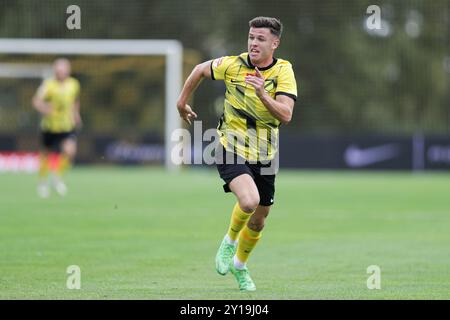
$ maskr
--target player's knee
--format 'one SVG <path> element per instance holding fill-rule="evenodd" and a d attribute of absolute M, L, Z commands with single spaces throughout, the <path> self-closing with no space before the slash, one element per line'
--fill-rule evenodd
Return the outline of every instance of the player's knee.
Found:
<path fill-rule="evenodd" d="M 71 150 L 66 153 L 69 158 L 69 159 L 73 160 L 76 154 L 76 150 L 74 149 Z"/>
<path fill-rule="evenodd" d="M 240 199 L 239 204 L 240 208 L 245 212 L 250 213 L 256 210 L 256 209 L 259 204 L 260 199 L 258 194 L 254 194 L 256 195 L 247 195 L 244 197 Z"/>
<path fill-rule="evenodd" d="M 63 150 L 64 154 L 71 159 L 73 159 L 75 157 L 76 153 L 76 145 L 71 143 L 68 143 L 64 145 Z"/>
<path fill-rule="evenodd" d="M 264 218 L 260 219 L 253 219 L 250 221 L 249 221 L 247 225 L 249 229 L 254 230 L 252 231 L 260 232 L 263 230 L 265 223 L 264 224 L 265 220 Z"/>

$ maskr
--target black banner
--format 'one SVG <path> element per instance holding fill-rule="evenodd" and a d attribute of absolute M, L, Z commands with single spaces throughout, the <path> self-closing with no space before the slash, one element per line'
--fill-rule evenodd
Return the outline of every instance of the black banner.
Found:
<path fill-rule="evenodd" d="M 285 133 L 280 133 L 280 168 L 371 170 L 450 170 L 450 136 L 425 136 L 418 134 L 411 136 L 349 136 L 327 135 L 304 135 Z M 110 163 L 138 165 L 143 164 L 164 164 L 165 150 L 161 137 L 152 134 L 140 136 L 130 139 L 125 139 L 118 136 L 99 136 L 88 134 L 80 134 L 78 139 L 79 143 L 79 151 L 77 157 L 77 163 Z M 39 134 L 31 135 L 0 135 L 0 152 L 7 152 L 16 151 L 20 152 L 39 151 Z M 203 148 L 207 144 L 203 141 Z"/>
<path fill-rule="evenodd" d="M 450 170 L 450 136 L 435 136 L 425 137 L 421 135 L 416 135 L 408 137 L 378 136 L 304 136 L 284 134 L 280 139 L 280 167 L 291 168 L 324 169 L 375 169 L 388 170 L 393 169 L 412 170 L 435 169 Z"/>

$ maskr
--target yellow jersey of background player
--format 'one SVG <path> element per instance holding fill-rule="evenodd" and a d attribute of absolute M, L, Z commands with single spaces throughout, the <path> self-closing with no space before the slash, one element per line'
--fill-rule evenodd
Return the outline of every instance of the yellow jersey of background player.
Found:
<path fill-rule="evenodd" d="M 68 77 L 62 81 L 55 78 L 45 80 L 38 90 L 38 95 L 42 97 L 43 100 L 51 106 L 51 108 L 48 113 L 43 114 L 41 122 L 41 129 L 43 132 L 58 133 L 70 132 L 74 130 L 76 125 L 75 114 L 76 103 L 79 97 L 80 87 L 78 80 L 72 77 Z"/>

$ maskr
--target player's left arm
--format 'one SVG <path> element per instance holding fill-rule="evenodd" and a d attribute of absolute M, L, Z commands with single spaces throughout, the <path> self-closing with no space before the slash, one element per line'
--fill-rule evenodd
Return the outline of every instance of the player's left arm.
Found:
<path fill-rule="evenodd" d="M 73 114 L 76 127 L 80 129 L 82 126 L 82 120 L 80 112 L 80 101 L 78 97 L 74 103 L 73 108 Z"/>
<path fill-rule="evenodd" d="M 248 75 L 245 80 L 246 82 L 250 84 L 255 88 L 256 94 L 272 115 L 282 123 L 286 124 L 290 122 L 292 118 L 293 110 L 295 102 L 291 97 L 284 95 L 277 95 L 275 99 L 270 96 L 264 89 L 265 79 L 259 70 L 255 67 L 256 75 Z"/>
<path fill-rule="evenodd" d="M 36 92 L 32 99 L 32 106 L 39 112 L 44 115 L 48 115 L 52 113 L 52 108 L 51 104 L 46 101 L 46 97 L 48 96 L 48 82 L 44 81 L 39 87 Z"/>
<path fill-rule="evenodd" d="M 76 128 L 81 129 L 82 125 L 82 120 L 80 112 L 80 93 L 81 89 L 80 88 L 80 84 L 78 80 L 74 80 L 74 102 L 72 108 L 73 113 L 73 117 Z"/>

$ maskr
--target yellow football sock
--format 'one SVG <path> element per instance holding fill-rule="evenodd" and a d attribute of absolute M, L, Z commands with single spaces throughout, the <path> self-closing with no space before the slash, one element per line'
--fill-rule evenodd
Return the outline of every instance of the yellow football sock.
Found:
<path fill-rule="evenodd" d="M 41 155 L 40 158 L 40 164 L 38 173 L 40 178 L 44 178 L 47 177 L 49 170 L 49 157 L 46 155 Z"/>
<path fill-rule="evenodd" d="M 71 164 L 69 159 L 70 158 L 63 154 L 62 153 L 59 157 L 58 161 L 57 170 L 58 175 L 62 175 L 69 169 Z"/>
<path fill-rule="evenodd" d="M 243 211 L 240 207 L 238 203 L 236 203 L 233 210 L 231 217 L 230 225 L 227 233 L 231 240 L 236 241 L 238 237 L 239 233 L 245 225 L 248 220 L 253 213 L 247 213 Z"/>
<path fill-rule="evenodd" d="M 246 225 L 242 230 L 239 236 L 238 246 L 237 248 L 236 255 L 239 261 L 243 263 L 246 263 L 252 250 L 253 250 L 257 243 L 260 238 L 261 238 L 262 232 L 255 231 L 251 229 Z"/>

